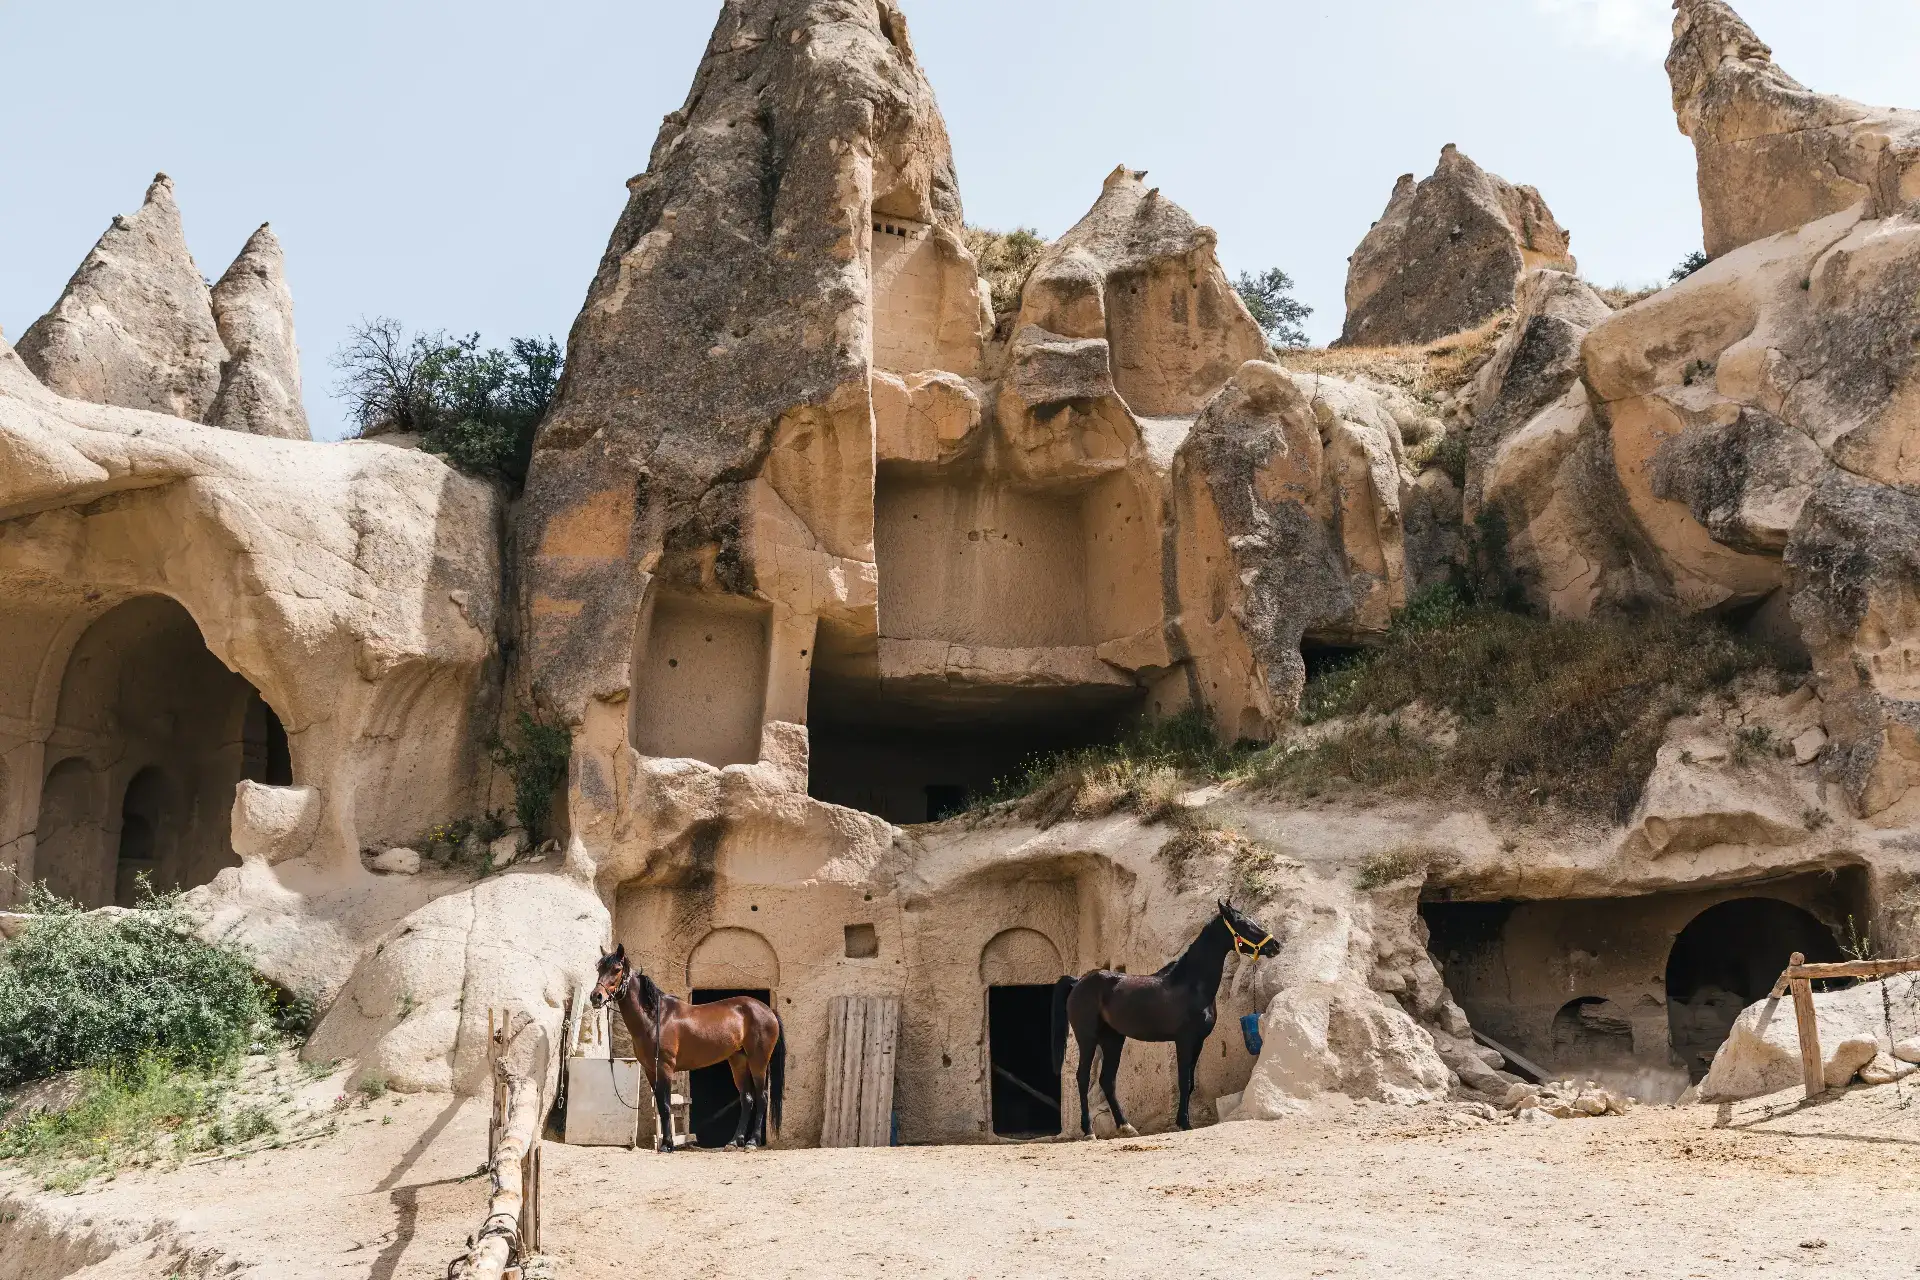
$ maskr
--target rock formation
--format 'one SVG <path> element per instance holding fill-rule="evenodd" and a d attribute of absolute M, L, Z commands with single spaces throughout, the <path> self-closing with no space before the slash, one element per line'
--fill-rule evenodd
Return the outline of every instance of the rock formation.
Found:
<path fill-rule="evenodd" d="M 168 414 L 193 421 L 203 421 L 219 391 L 221 365 L 226 355 L 212 310 L 208 288 L 188 250 L 170 178 L 163 174 L 155 177 L 137 214 L 116 217 L 77 271 L 53 309 L 27 329 L 19 342 L 20 357 L 49 388 L 70 398 Z"/>
<path fill-rule="evenodd" d="M 291 439 L 311 439 L 302 397 L 299 356 L 294 334 L 292 296 L 285 280 L 283 250 L 268 226 L 263 225 L 251 236 L 242 252 L 211 292 L 211 305 L 228 358 L 222 372 L 220 389 L 205 420 L 208 424 L 260 435 Z"/>
<path fill-rule="evenodd" d="M 1512 306 L 1524 273 L 1542 267 L 1573 273 L 1578 270 L 1569 248 L 1570 239 L 1534 188 L 1514 186 L 1481 168 L 1449 143 L 1432 177 L 1417 183 L 1411 174 L 1400 178 L 1387 208 L 1351 257 L 1346 295 L 1347 317 L 1338 345 L 1376 347 L 1423 343 L 1472 329 Z"/>
<path fill-rule="evenodd" d="M 1225 277 L 1211 231 L 1123 166 L 998 314 L 963 239 L 958 181 L 934 97 L 891 0 L 729 0 L 683 108 L 668 117 L 590 286 L 519 509 L 428 455 L 371 441 L 316 446 L 304 434 L 289 295 L 265 227 L 210 293 L 187 258 L 167 183 L 109 233 L 25 347 L 44 383 L 0 344 L 0 672 L 0 749 L 0 857 L 100 905 L 151 867 L 192 892 L 209 930 L 246 941 L 270 977 L 326 1008 L 309 1048 L 409 1089 L 484 1089 L 486 1010 L 509 1005 L 560 1046 L 599 946 L 619 939 L 665 989 L 766 991 L 791 1039 L 787 1144 L 812 1142 L 827 1108 L 830 1010 L 844 996 L 896 1002 L 895 1106 L 906 1141 L 978 1141 L 994 1130 L 994 1042 L 1040 1034 L 994 997 L 1098 966 L 1158 969 L 1235 893 L 1282 945 L 1276 960 L 1227 962 L 1215 1038 L 1199 1066 L 1198 1116 L 1258 1120 L 1328 1095 L 1582 1111 L 1623 1093 L 1676 1099 L 1735 1028 L 1728 1067 L 1779 1056 L 1735 1024 L 1779 950 L 1831 951 L 1856 919 L 1887 949 L 1920 946 L 1911 908 L 1920 880 L 1920 515 L 1913 435 L 1920 229 L 1900 194 L 1904 133 L 1815 103 L 1827 123 L 1740 134 L 1741 103 L 1802 101 L 1718 0 L 1684 2 L 1673 61 L 1709 207 L 1790 219 L 1728 232 L 1709 268 L 1619 313 L 1582 282 L 1546 206 L 1449 149 L 1427 183 L 1406 181 L 1354 261 L 1346 352 L 1272 353 Z M 1812 665 L 1737 681 L 1663 719 L 1651 774 L 1610 822 L 1563 833 L 1461 797 L 1291 803 L 1238 780 L 1179 778 L 1169 764 L 1089 753 L 1145 719 L 1204 715 L 1220 740 L 1276 742 L 1261 769 L 1329 728 L 1294 725 L 1310 660 L 1379 642 L 1423 588 L 1497 570 L 1554 619 L 1653 609 L 1720 614 Z M 561 794 L 511 794 L 525 757 L 481 745 L 527 712 L 572 748 Z M 1130 1048 L 1119 1085 L 1139 1124 L 1169 1123 L 1172 1057 Z M 1475 1033 L 1605 1087 L 1514 1089 L 1517 1061 Z M 984 802 L 1049 751 L 1070 762 L 1020 803 Z M 547 831 L 487 829 L 525 799 L 557 802 Z M 1265 1041 L 1256 1060 L 1231 1028 L 1256 1013 Z M 1396 712 L 1379 732 L 1455 733 Z"/>
<path fill-rule="evenodd" d="M 1858 205 L 1867 218 L 1887 217 L 1920 198 L 1920 112 L 1874 108 L 1806 89 L 1772 61 L 1772 51 L 1724 0 L 1678 0 L 1674 42 L 1667 63 L 1680 130 L 1695 142 L 1706 251 L 1713 258 L 1763 238 L 1800 227 Z"/>
<path fill-rule="evenodd" d="M 53 309 L 29 327 L 19 343 L 19 356 L 46 386 L 68 398 L 155 412 L 248 433 L 308 440 L 291 303 L 280 245 L 265 225 L 256 232 L 218 284 L 210 289 L 188 251 L 170 177 L 157 175 L 139 213 L 116 217 L 69 283 Z"/>

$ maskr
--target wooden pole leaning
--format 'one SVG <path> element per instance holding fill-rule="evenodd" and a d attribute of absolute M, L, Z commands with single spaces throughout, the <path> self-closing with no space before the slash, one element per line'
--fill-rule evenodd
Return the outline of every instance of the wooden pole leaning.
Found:
<path fill-rule="evenodd" d="M 1806 1099 L 1812 1100 L 1826 1091 L 1823 1061 L 1810 979 L 1803 976 L 1790 976 L 1788 983 L 1794 1006 Z M 1805 963 L 1805 956 L 1799 952 L 1791 956 L 1789 974 L 1795 974 Z"/>

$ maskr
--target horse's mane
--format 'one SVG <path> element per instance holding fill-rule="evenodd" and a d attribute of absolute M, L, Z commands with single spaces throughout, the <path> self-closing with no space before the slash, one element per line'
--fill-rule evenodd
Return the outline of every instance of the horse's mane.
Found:
<path fill-rule="evenodd" d="M 658 1014 L 663 993 L 650 977 L 642 973 L 636 976 L 639 1002 L 644 1010 L 651 1015 Z"/>
<path fill-rule="evenodd" d="M 1215 914 L 1182 952 L 1156 972 L 1153 977 L 1170 977 L 1196 949 L 1206 937 L 1208 932 L 1217 928 L 1224 930 L 1225 926 L 1220 915 Z"/>

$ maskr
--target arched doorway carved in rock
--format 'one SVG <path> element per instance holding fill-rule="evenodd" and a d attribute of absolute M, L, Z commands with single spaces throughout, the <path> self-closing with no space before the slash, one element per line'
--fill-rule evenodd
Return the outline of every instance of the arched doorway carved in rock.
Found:
<path fill-rule="evenodd" d="M 1669 1026 L 1674 1054 L 1696 1083 L 1704 1078 L 1718 1049 L 1743 1009 L 1766 996 L 1795 951 L 1816 963 L 1839 961 L 1843 956 L 1832 929 L 1803 908 L 1775 898 L 1753 897 L 1724 901 L 1700 913 L 1677 936 L 1669 955 L 1665 979 Z"/>
<path fill-rule="evenodd" d="M 750 996 L 774 1007 L 781 973 L 777 955 L 769 941 L 756 931 L 740 928 L 721 928 L 708 933 L 689 954 L 686 976 L 690 997 L 697 1005 L 736 996 Z M 699 1146 L 720 1147 L 731 1137 L 736 1123 L 740 1096 L 727 1065 L 721 1064 L 688 1073 L 689 1129 Z"/>
<path fill-rule="evenodd" d="M 988 1108 L 992 1133 L 1005 1137 L 1056 1136 L 1061 1130 L 1060 1082 L 1051 1059 L 1051 1004 L 1054 984 L 1065 971 L 1059 949 L 1049 937 L 1031 928 L 1010 928 L 995 935 L 982 950 L 979 972 L 986 996 L 986 1054 L 989 1072 Z"/>
<path fill-rule="evenodd" d="M 292 749 L 283 724 L 249 681 L 229 669 L 209 650 L 193 617 L 171 597 L 148 595 L 126 600 L 95 619 L 74 645 L 62 676 L 47 753 L 56 763 L 42 785 L 32 874 L 55 892 L 86 907 L 132 902 L 139 872 L 160 892 L 205 884 L 223 867 L 238 865 L 229 838 L 235 786 L 244 779 L 279 785 L 293 783 Z"/>

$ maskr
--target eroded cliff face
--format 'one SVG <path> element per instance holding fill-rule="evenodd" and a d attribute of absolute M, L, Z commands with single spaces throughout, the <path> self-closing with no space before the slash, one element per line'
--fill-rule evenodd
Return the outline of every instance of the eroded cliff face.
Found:
<path fill-rule="evenodd" d="M 1771 50 L 1725 0 L 1677 0 L 1674 41 L 1667 63 L 1680 130 L 1695 142 L 1706 251 L 1712 258 L 1858 205 L 1868 219 L 1889 216 L 1920 197 L 1920 112 L 1870 107 L 1808 89 L 1773 62 Z"/>
<path fill-rule="evenodd" d="M 1400 178 L 1387 208 L 1351 258 L 1346 296 L 1348 314 L 1339 345 L 1381 347 L 1426 343 L 1476 327 L 1513 306 L 1520 281 L 1528 271 L 1544 268 L 1576 272 L 1568 233 L 1558 225 L 1540 194 L 1531 187 L 1517 187 L 1481 168 L 1451 143 L 1443 151 L 1434 174 L 1417 184 L 1409 174 Z"/>
<path fill-rule="evenodd" d="M 223 703 L 172 736 L 227 744 L 194 795 L 230 794 L 220 873 L 197 896 L 213 928 L 246 937 L 276 979 L 333 1001 L 313 1044 L 411 1089 L 482 1088 L 485 1008 L 534 1010 L 554 1039 L 601 943 L 619 938 L 669 990 L 764 989 L 781 1002 L 798 1056 L 825 1055 L 829 1003 L 846 994 L 902 1001 L 901 1116 L 912 1140 L 978 1139 L 993 1034 L 982 992 L 1105 965 L 1158 968 L 1232 891 L 1283 941 L 1279 961 L 1230 969 L 1221 1017 L 1263 1012 L 1269 1049 L 1257 1063 L 1234 1042 L 1204 1065 L 1200 1115 L 1276 1116 L 1329 1091 L 1401 1103 L 1512 1084 L 1476 1024 L 1555 1064 L 1632 1041 L 1636 1070 L 1696 1052 L 1739 992 L 1646 981 L 1695 919 L 1746 896 L 1774 897 L 1831 932 L 1856 916 L 1907 945 L 1920 777 L 1920 518 L 1914 416 L 1920 232 L 1908 207 L 1905 122 L 1797 87 L 1719 0 L 1684 0 L 1671 64 L 1682 125 L 1698 142 L 1712 265 L 1618 313 L 1583 281 L 1546 203 L 1449 149 L 1425 184 L 1406 180 L 1354 259 L 1346 349 L 1282 365 L 1226 279 L 1211 230 L 1124 165 L 999 316 L 967 246 L 946 130 L 898 9 L 886 0 L 731 0 L 681 110 L 668 117 L 590 286 L 505 556 L 501 496 L 418 451 L 307 442 L 280 246 L 264 227 L 211 291 L 188 258 L 168 182 L 104 237 L 55 308 L 0 365 L 0 645 L 33 680 L 0 683 L 0 850 L 15 860 L 89 850 L 96 897 L 112 888 L 114 817 L 178 707 L 112 702 L 106 654 L 179 648 Z M 1561 619 L 1654 608 L 1743 616 L 1813 664 L 1806 687 L 1744 687 L 1672 721 L 1637 808 L 1607 829 L 1540 830 L 1466 804 L 1294 805 L 1240 786 L 1169 786 L 1165 811 L 947 816 L 1041 751 L 1109 738 L 1137 718 L 1197 709 L 1227 742 L 1289 734 L 1313 652 L 1376 644 L 1421 587 L 1487 570 L 1492 559 L 1534 610 Z M 559 854 L 477 882 L 380 848 L 504 802 L 479 753 L 504 701 L 567 727 L 573 747 Z M 1143 1120 L 1164 1121 L 1171 1063 L 1135 1054 L 1121 1087 Z M 1591 902 L 1633 945 L 1620 957 L 1571 943 Z M 796 1143 L 818 1130 L 825 1082 L 809 1076 L 789 1099 Z M 1494 970 L 1544 974 L 1496 999 Z"/>

